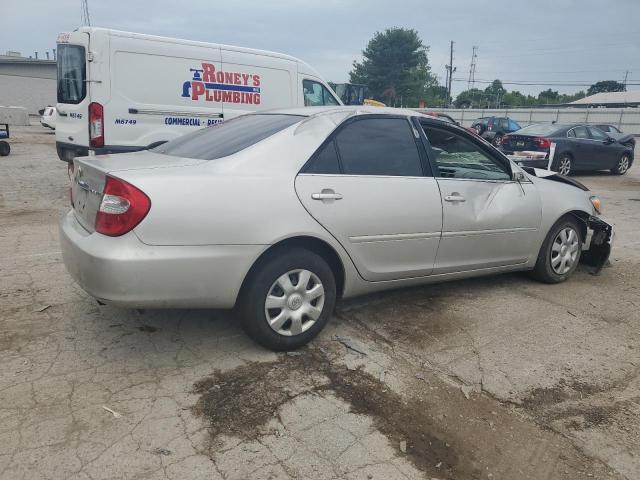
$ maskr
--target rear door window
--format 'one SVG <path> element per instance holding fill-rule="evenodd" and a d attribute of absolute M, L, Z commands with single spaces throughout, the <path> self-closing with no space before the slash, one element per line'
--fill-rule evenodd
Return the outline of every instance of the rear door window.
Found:
<path fill-rule="evenodd" d="M 206 160 L 211 160 L 228 156 L 247 148 L 263 140 L 280 131 L 301 121 L 306 117 L 298 115 L 270 114 L 254 114 L 241 116 L 217 125 L 190 133 L 156 147 L 153 151 L 159 153 L 173 156 Z"/>
<path fill-rule="evenodd" d="M 86 73 L 85 50 L 84 46 L 65 44 L 58 44 L 57 73 L 57 99 L 59 103 L 72 104 L 78 104 L 86 97 Z"/>
<path fill-rule="evenodd" d="M 339 174 L 340 170 L 339 161 L 334 141 L 332 140 L 321 148 L 314 156 L 308 166 L 304 169 L 304 173 L 317 174 Z"/>
<path fill-rule="evenodd" d="M 588 129 L 591 134 L 591 137 L 595 140 L 603 141 L 608 139 L 608 135 L 599 129 L 594 127 L 589 127 Z"/>
<path fill-rule="evenodd" d="M 338 133 L 335 139 L 344 174 L 351 175 L 407 176 L 423 176 L 420 156 L 412 129 L 406 118 L 373 118 L 357 120 L 349 124 Z"/>
<path fill-rule="evenodd" d="M 584 139 L 588 139 L 590 138 L 586 127 L 582 126 L 578 126 L 574 128 L 573 127 L 573 132 L 576 138 Z"/>

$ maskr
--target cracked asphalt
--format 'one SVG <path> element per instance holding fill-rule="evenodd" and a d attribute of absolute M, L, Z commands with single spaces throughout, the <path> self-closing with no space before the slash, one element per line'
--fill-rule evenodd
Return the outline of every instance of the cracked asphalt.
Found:
<path fill-rule="evenodd" d="M 58 244 L 57 223 L 68 202 L 66 167 L 56 158 L 53 133 L 38 126 L 13 129 L 12 155 L 0 158 L 0 479 L 434 479 L 638 479 L 640 471 L 640 166 L 621 178 L 602 173 L 578 177 L 603 199 L 606 218 L 615 225 L 617 236 L 610 267 L 595 277 L 582 268 L 568 282 L 553 286 L 538 284 L 521 275 L 505 275 L 403 290 L 342 302 L 326 330 L 308 347 L 292 354 L 275 354 L 259 348 L 246 338 L 228 313 L 205 311 L 130 311 L 99 305 L 71 281 L 63 266 Z"/>

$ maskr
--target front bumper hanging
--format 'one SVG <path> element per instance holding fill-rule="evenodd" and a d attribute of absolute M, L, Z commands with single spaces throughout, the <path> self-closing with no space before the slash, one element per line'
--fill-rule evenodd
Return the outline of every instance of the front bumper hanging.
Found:
<path fill-rule="evenodd" d="M 593 268 L 591 273 L 598 274 L 607 263 L 611 252 L 613 237 L 613 229 L 611 225 L 597 217 L 590 215 L 587 219 L 583 219 L 586 225 L 587 229 L 592 231 L 591 241 L 588 250 L 584 251 L 581 257 L 581 262 Z"/>

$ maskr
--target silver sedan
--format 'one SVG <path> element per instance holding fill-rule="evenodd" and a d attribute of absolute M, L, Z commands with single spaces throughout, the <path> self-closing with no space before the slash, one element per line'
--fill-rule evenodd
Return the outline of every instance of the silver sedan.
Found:
<path fill-rule="evenodd" d="M 555 173 L 518 167 L 489 144 L 461 128 L 409 110 L 368 107 L 318 107 L 277 111 L 248 115 L 189 134 L 146 152 L 75 159 L 71 191 L 72 210 L 61 220 L 60 235 L 65 264 L 79 285 L 101 302 L 130 307 L 236 308 L 245 331 L 262 345 L 275 350 L 295 349 L 311 340 L 327 322 L 338 299 L 388 289 L 511 271 L 529 271 L 542 282 L 557 283 L 569 278 L 581 258 L 599 269 L 609 257 L 612 227 L 599 218 L 600 200 L 579 183 Z"/>

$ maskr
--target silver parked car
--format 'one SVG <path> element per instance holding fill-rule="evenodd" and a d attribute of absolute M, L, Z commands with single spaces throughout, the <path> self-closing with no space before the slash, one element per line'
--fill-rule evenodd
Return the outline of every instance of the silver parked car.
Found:
<path fill-rule="evenodd" d="M 328 321 L 337 299 L 393 288 L 526 269 L 543 282 L 562 282 L 574 271 L 581 257 L 599 269 L 609 257 L 612 227 L 599 218 L 600 201 L 577 181 L 549 172 L 518 167 L 489 144 L 457 126 L 412 111 L 374 107 L 296 108 L 248 115 L 175 139 L 150 151 L 75 159 L 71 194 L 72 210 L 61 221 L 60 234 L 65 266 L 80 285 L 99 301 L 127 307 L 165 307 L 236 308 L 246 333 L 263 345 L 276 351 L 299 347 L 314 337 Z"/>

